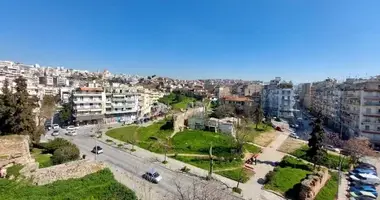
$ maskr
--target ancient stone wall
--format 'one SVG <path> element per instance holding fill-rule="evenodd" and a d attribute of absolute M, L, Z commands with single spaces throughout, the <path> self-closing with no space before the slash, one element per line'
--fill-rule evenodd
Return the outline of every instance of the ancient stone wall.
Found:
<path fill-rule="evenodd" d="M 25 165 L 27 163 L 34 162 L 34 161 L 31 156 L 29 150 L 29 136 L 21 135 L 8 135 L 6 136 L 1 136 L 0 139 L 0 167 L 12 163 Z"/>
<path fill-rule="evenodd" d="M 320 190 L 326 183 L 330 177 L 330 176 L 327 169 L 326 168 L 322 168 L 321 170 L 309 176 L 301 182 L 301 188 L 299 196 L 299 199 L 304 200 L 314 200 Z"/>
<path fill-rule="evenodd" d="M 84 160 L 80 160 L 78 161 L 74 161 L 46 168 L 38 169 L 34 172 L 30 174 L 28 178 L 32 178 L 33 184 L 39 185 L 43 185 L 51 183 L 58 180 L 65 180 L 73 178 L 80 178 L 92 173 L 94 173 L 105 168 L 105 164 L 101 162 L 92 161 Z"/>
<path fill-rule="evenodd" d="M 182 131 L 184 127 L 184 123 L 186 119 L 187 119 L 191 116 L 196 114 L 199 113 L 203 112 L 204 108 L 203 107 L 199 107 L 197 108 L 193 108 L 189 109 L 186 111 L 182 113 L 180 113 L 174 114 L 174 123 L 173 127 L 174 129 L 174 133 L 176 133 Z"/>

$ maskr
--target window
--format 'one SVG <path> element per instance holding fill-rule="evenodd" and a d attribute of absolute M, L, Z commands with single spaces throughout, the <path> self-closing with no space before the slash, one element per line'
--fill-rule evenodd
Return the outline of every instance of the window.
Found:
<path fill-rule="evenodd" d="M 380 89 L 380 85 L 378 85 L 378 89 Z"/>
<path fill-rule="evenodd" d="M 88 105 L 93 106 L 93 103 L 91 103 Z"/>
<path fill-rule="evenodd" d="M 369 114 L 371 113 L 371 108 L 366 108 L 366 113 Z"/>
<path fill-rule="evenodd" d="M 377 131 L 380 131 L 380 127 L 377 127 Z"/>
<path fill-rule="evenodd" d="M 370 128 L 370 126 L 366 125 L 365 128 L 365 130 L 369 130 Z"/>

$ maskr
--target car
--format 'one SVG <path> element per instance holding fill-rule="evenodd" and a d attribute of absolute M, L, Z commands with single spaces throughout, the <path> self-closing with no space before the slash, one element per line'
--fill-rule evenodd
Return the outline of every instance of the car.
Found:
<path fill-rule="evenodd" d="M 162 176 L 154 169 L 150 169 L 149 171 L 142 175 L 143 178 L 153 183 L 157 183 L 156 184 L 161 180 L 162 180 Z"/>
<path fill-rule="evenodd" d="M 340 153 L 340 149 L 338 148 L 336 148 L 331 145 L 327 145 L 326 147 L 325 145 L 325 149 L 339 153 Z"/>
<path fill-rule="evenodd" d="M 376 167 L 373 165 L 366 163 L 361 163 L 356 167 L 363 168 L 367 168 L 371 169 L 376 170 Z"/>
<path fill-rule="evenodd" d="M 284 131 L 280 128 L 282 127 L 277 126 L 275 129 L 277 131 L 283 132 Z"/>
<path fill-rule="evenodd" d="M 294 139 L 299 139 L 299 137 L 295 132 L 291 132 L 289 135 L 289 137 L 296 138 Z"/>
<path fill-rule="evenodd" d="M 369 192 L 363 191 L 359 191 L 357 192 L 351 192 L 349 193 L 351 197 L 356 197 L 354 198 L 363 197 L 368 197 L 375 198 L 377 197 L 373 194 Z"/>
<path fill-rule="evenodd" d="M 77 134 L 75 130 L 70 130 L 66 132 L 66 135 L 72 136 L 76 136 Z"/>
<path fill-rule="evenodd" d="M 350 175 L 349 178 L 351 181 L 355 181 L 359 183 L 361 183 L 373 185 L 379 185 L 380 183 L 380 179 L 376 175 L 368 174 L 358 173 L 360 174 Z"/>
<path fill-rule="evenodd" d="M 378 194 L 376 190 L 375 191 L 371 190 L 371 191 L 362 190 L 354 188 L 352 188 L 352 190 L 351 188 L 349 192 L 356 192 L 354 193 L 363 192 L 367 192 L 371 193 L 375 196 L 376 196 L 377 198 Z"/>
<path fill-rule="evenodd" d="M 354 186 L 350 187 L 349 191 L 354 190 L 359 190 L 363 191 L 376 192 L 376 188 L 374 186 L 370 185 L 357 185 L 359 186 Z"/>
<path fill-rule="evenodd" d="M 377 175 L 377 174 L 376 170 L 375 170 L 368 168 L 363 168 L 358 167 L 354 168 L 354 170 L 350 171 L 350 174 L 359 174 L 357 173 L 370 174 Z"/>
<path fill-rule="evenodd" d="M 60 128 L 58 124 L 53 124 L 53 129 L 59 129 Z"/>
<path fill-rule="evenodd" d="M 348 200 L 376 200 L 376 196 L 375 198 L 373 197 L 362 196 L 360 197 L 355 197 L 357 198 L 353 197 L 349 197 L 351 198 Z"/>
<path fill-rule="evenodd" d="M 102 154 L 103 152 L 103 148 L 99 146 L 95 146 L 92 150 L 91 152 L 97 154 Z"/>
<path fill-rule="evenodd" d="M 77 130 L 77 128 L 76 127 L 71 125 L 72 126 L 69 126 L 65 129 L 68 131 Z"/>
<path fill-rule="evenodd" d="M 51 135 L 54 136 L 58 136 L 59 134 L 59 130 L 55 129 L 55 131 L 54 129 Z"/>

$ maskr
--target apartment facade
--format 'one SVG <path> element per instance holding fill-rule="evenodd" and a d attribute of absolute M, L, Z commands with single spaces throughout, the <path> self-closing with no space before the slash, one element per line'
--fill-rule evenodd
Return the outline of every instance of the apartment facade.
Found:
<path fill-rule="evenodd" d="M 73 106 L 75 122 L 79 124 L 95 124 L 100 122 L 104 119 L 105 115 L 104 116 L 105 110 L 105 101 L 106 97 L 103 88 L 98 86 L 97 87 L 91 86 L 93 87 L 80 87 L 73 91 Z"/>
<path fill-rule="evenodd" d="M 271 116 L 275 116 L 277 117 L 289 119 L 294 118 L 294 112 L 298 110 L 294 110 L 295 102 L 295 96 L 292 83 L 280 83 L 281 78 L 277 77 L 275 78 L 277 79 L 271 80 L 270 84 L 264 86 L 262 97 L 262 106 L 265 113 Z"/>
<path fill-rule="evenodd" d="M 114 84 L 111 86 L 103 88 L 105 89 L 105 123 L 114 123 L 121 122 L 125 123 L 130 124 L 137 120 L 138 116 L 139 107 L 138 106 L 138 97 L 136 88 L 118 84 Z"/>

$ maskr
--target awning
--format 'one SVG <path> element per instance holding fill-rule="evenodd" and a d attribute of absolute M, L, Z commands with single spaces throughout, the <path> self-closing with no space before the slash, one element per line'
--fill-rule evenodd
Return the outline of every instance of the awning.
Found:
<path fill-rule="evenodd" d="M 104 115 L 103 114 L 100 114 L 96 115 L 88 115 L 76 116 L 76 121 L 83 121 L 96 120 L 103 119 L 104 117 Z"/>

